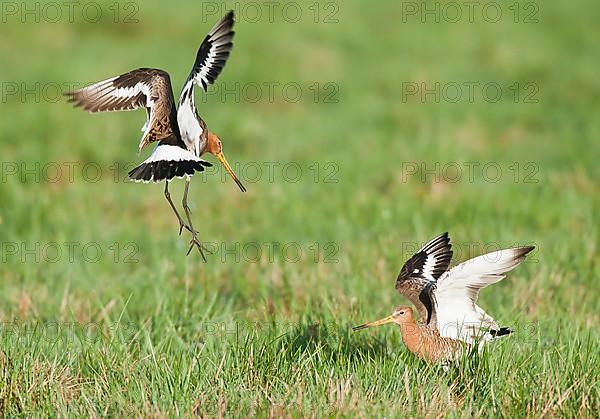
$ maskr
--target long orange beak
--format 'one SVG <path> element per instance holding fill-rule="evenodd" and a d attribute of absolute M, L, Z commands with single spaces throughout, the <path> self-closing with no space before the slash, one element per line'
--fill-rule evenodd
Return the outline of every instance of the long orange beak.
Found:
<path fill-rule="evenodd" d="M 228 163 L 223 153 L 221 152 L 217 152 L 219 153 L 215 153 L 215 155 L 238 186 L 242 192 L 246 192 L 246 189 L 234 172 Z"/>
<path fill-rule="evenodd" d="M 356 331 L 367 328 L 372 327 L 380 326 L 386 324 L 394 322 L 394 319 L 392 315 L 391 315 L 376 321 L 363 324 L 352 328 L 353 331 Z"/>

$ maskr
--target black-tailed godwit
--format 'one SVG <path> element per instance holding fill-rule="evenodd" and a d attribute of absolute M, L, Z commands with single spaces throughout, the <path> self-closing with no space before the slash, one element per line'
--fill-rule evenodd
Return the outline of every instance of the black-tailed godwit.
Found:
<path fill-rule="evenodd" d="M 213 154 L 221 163 L 241 190 L 245 192 L 245 188 L 233 171 L 223 155 L 221 138 L 208 130 L 206 124 L 198 114 L 194 99 L 194 85 L 198 84 L 206 92 L 208 85 L 214 83 L 224 67 L 232 48 L 234 17 L 232 10 L 213 27 L 200 45 L 195 62 L 182 90 L 179 100 L 179 105 L 176 110 L 169 74 L 162 70 L 150 68 L 141 68 L 97 83 L 68 94 L 69 101 L 91 113 L 106 111 L 120 111 L 146 108 L 147 120 L 142 129 L 143 135 L 139 144 L 140 152 L 148 143 L 157 142 L 157 146 L 148 158 L 128 173 L 129 178 L 137 182 L 165 182 L 164 194 L 179 222 L 179 235 L 186 228 L 192 235 L 188 252 L 196 245 L 203 259 L 206 260 L 201 243 L 193 226 L 187 200 L 191 176 L 196 172 L 201 172 L 212 164 L 199 158 L 206 153 Z M 182 219 L 171 199 L 168 187 L 170 181 L 175 178 L 185 178 L 186 183 L 182 203 L 187 219 L 187 224 Z"/>
<path fill-rule="evenodd" d="M 509 328 L 499 327 L 495 320 L 476 304 L 480 290 L 503 279 L 506 273 L 512 270 L 524 260 L 527 254 L 533 250 L 533 246 L 520 247 L 500 250 L 479 256 L 448 269 L 453 254 L 448 233 L 444 233 L 428 242 L 404 264 L 396 280 L 396 289 L 414 304 L 419 314 L 419 321 L 415 320 L 412 307 L 404 306 L 394 309 L 391 315 L 382 319 L 355 327 L 353 331 L 394 322 L 400 326 L 403 342 L 410 351 L 419 357 L 432 362 L 455 360 L 471 349 L 477 341 L 482 343 L 512 333 Z"/>

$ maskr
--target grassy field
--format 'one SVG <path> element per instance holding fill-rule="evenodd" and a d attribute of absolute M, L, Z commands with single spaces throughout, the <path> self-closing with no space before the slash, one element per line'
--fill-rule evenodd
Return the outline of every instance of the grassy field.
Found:
<path fill-rule="evenodd" d="M 364 1 L 280 3 L 230 3 L 185 1 L 116 3 L 109 0 L 70 9 L 61 2 L 27 2 L 3 2 L 0 42 L 1 123 L 0 242 L 0 414 L 10 416 L 121 415 L 326 416 L 449 417 L 492 416 L 596 416 L 600 406 L 600 306 L 598 245 L 600 213 L 600 83 L 597 51 L 599 2 L 483 2 L 471 14 L 464 5 L 459 20 L 447 3 L 431 3 L 434 14 L 424 14 L 422 2 Z M 221 170 L 195 177 L 190 190 L 193 218 L 203 240 L 215 251 L 204 264 L 197 252 L 186 258 L 188 236 L 177 237 L 177 224 L 159 186 L 128 183 L 125 174 L 149 153 L 136 154 L 144 112 L 90 115 L 71 108 L 59 94 L 138 67 L 157 67 L 170 71 L 177 96 L 206 31 L 231 6 L 238 12 L 235 47 L 221 78 L 205 99 L 197 92 L 198 111 L 223 140 L 226 155 L 249 189 L 243 195 Z M 385 316 L 405 300 L 394 292 L 394 280 L 405 259 L 423 242 L 448 230 L 456 247 L 456 262 L 496 248 L 535 243 L 537 251 L 504 281 L 481 292 L 480 305 L 516 333 L 447 373 L 414 358 L 402 345 L 396 326 L 352 334 L 350 326 Z M 175 182 L 171 191 L 179 204 L 183 182 Z"/>

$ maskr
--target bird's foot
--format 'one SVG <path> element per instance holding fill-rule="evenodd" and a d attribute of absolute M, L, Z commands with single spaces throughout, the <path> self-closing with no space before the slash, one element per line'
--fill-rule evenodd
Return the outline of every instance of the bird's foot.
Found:
<path fill-rule="evenodd" d="M 197 237 L 197 234 L 194 232 L 192 232 L 192 238 L 190 242 L 190 247 L 187 251 L 186 256 L 190 254 L 195 245 L 198 249 L 205 263 L 207 261 L 204 252 L 209 253 L 207 254 L 211 255 L 214 253 L 211 251 L 203 245 Z"/>

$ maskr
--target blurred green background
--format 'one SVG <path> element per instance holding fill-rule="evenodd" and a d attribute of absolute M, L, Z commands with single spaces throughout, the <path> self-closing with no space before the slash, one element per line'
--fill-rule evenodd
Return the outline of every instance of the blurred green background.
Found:
<path fill-rule="evenodd" d="M 3 2 L 0 28 L 1 135 L 0 229 L 1 413 L 24 416 L 40 410 L 52 414 L 235 415 L 452 415 L 475 414 L 592 416 L 598 408 L 599 323 L 598 259 L 600 112 L 597 42 L 600 37 L 600 6 L 596 1 L 554 2 L 412 2 L 347 0 L 342 2 L 104 2 Z M 60 96 L 66 91 L 140 67 L 159 67 L 170 72 L 177 98 L 206 31 L 230 8 L 236 10 L 235 47 L 221 76 L 205 97 L 196 89 L 198 112 L 223 140 L 226 155 L 249 190 L 243 195 L 221 170 L 193 178 L 190 197 L 194 225 L 214 253 L 205 264 L 196 252 L 186 258 L 188 236 L 177 237 L 177 223 L 163 196 L 163 186 L 128 183 L 125 174 L 151 151 L 136 154 L 144 112 L 89 115 L 73 108 Z M 448 230 L 456 247 L 455 263 L 499 247 L 534 244 L 538 250 L 503 282 L 482 292 L 480 304 L 503 324 L 518 331 L 472 367 L 462 365 L 452 377 L 411 357 L 402 345 L 395 327 L 351 335 L 349 326 L 383 316 L 404 300 L 392 288 L 398 270 L 420 243 Z M 173 182 L 172 192 L 179 205 L 183 182 Z"/>

